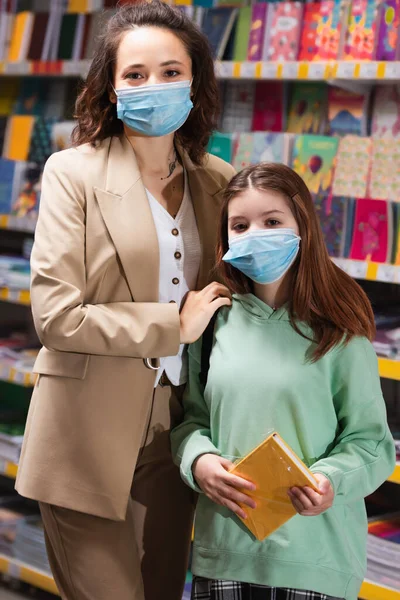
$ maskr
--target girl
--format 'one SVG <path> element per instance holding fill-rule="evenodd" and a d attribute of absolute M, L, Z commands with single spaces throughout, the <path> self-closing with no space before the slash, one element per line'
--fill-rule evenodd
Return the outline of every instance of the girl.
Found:
<path fill-rule="evenodd" d="M 331 262 L 326 250 L 310 193 L 300 176 L 284 165 L 261 164 L 247 168 L 232 179 L 226 191 L 222 212 L 218 248 L 218 264 L 234 294 L 232 308 L 219 311 L 206 389 L 199 382 L 201 341 L 191 346 L 189 383 L 184 400 L 185 419 L 172 433 L 173 451 L 185 482 L 202 493 L 197 509 L 193 564 L 194 580 L 192 598 L 206 600 L 257 600 L 331 597 L 355 600 L 365 573 L 367 521 L 363 498 L 375 490 L 393 471 L 395 461 L 394 444 L 387 424 L 375 353 L 370 342 L 374 332 L 373 314 L 368 299 L 358 285 Z M 243 517 L 256 505 L 243 491 L 256 489 L 253 484 L 228 472 L 233 457 L 244 456 L 265 438 L 269 430 L 276 430 L 315 474 L 321 494 L 308 488 L 287 490 L 298 514 L 264 541 L 259 543 L 235 515 Z"/>
<path fill-rule="evenodd" d="M 43 345 L 34 370 L 40 375 L 32 398 L 17 482 L 19 494 L 39 501 L 44 523 L 49 560 L 63 600 L 181 600 L 186 573 L 191 538 L 194 495 L 183 483 L 171 456 L 169 429 L 182 418 L 181 398 L 187 375 L 184 345 L 200 337 L 217 307 L 230 303 L 228 290 L 216 283 L 209 283 L 217 235 L 216 224 L 223 188 L 232 175 L 233 167 L 205 153 L 206 146 L 217 119 L 218 97 L 212 56 L 207 40 L 179 10 L 155 0 L 121 8 L 110 21 L 101 38 L 85 84 L 76 104 L 77 122 L 74 147 L 51 156 L 44 170 L 39 218 L 32 257 L 32 310 L 37 331 Z M 183 300 L 188 290 L 202 290 L 193 294 L 181 311 Z"/>

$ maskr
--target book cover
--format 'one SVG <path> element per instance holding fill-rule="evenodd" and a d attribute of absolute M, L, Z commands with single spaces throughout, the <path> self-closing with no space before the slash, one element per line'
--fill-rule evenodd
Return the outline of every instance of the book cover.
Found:
<path fill-rule="evenodd" d="M 304 8 L 303 25 L 301 36 L 299 55 L 298 57 L 299 61 L 310 61 L 314 60 L 318 52 L 318 47 L 317 43 L 318 39 L 318 28 L 320 20 L 320 11 L 322 2 L 311 2 L 306 4 Z"/>
<path fill-rule="evenodd" d="M 372 129 L 371 133 L 374 138 L 400 138 L 400 88 L 398 84 L 390 85 L 377 86 L 374 97 L 372 119 Z"/>
<path fill-rule="evenodd" d="M 246 81 L 234 80 L 226 82 L 224 96 L 222 122 L 221 130 L 226 133 L 237 132 L 250 132 L 252 124 L 255 98 L 255 81 Z"/>
<path fill-rule="evenodd" d="M 14 21 L 11 42 L 9 50 L 8 59 L 11 62 L 15 62 L 22 61 L 26 59 L 31 39 L 33 23 L 34 21 L 34 12 L 25 11 L 16 14 Z"/>
<path fill-rule="evenodd" d="M 45 109 L 47 87 L 43 83 L 43 79 L 39 77 L 30 77 L 22 79 L 18 96 L 14 108 L 14 114 L 19 115 L 42 115 Z"/>
<path fill-rule="evenodd" d="M 390 204 L 379 200 L 371 199 L 357 199 L 356 202 L 353 236 L 350 254 L 350 259 L 361 260 L 366 260 L 376 262 L 385 263 L 390 261 L 392 242 L 392 217 Z"/>
<path fill-rule="evenodd" d="M 233 55 L 233 60 L 241 62 L 247 60 L 247 54 L 249 43 L 250 30 L 252 17 L 252 6 L 244 6 L 239 9 L 237 24 L 235 35 L 235 39 Z"/>
<path fill-rule="evenodd" d="M 28 157 L 28 161 L 32 163 L 36 163 L 44 167 L 45 163 L 52 153 L 53 149 L 52 146 L 52 131 L 56 120 L 53 118 L 38 117 L 36 118 L 32 134 L 30 148 Z"/>
<path fill-rule="evenodd" d="M 23 173 L 21 175 L 20 184 L 17 191 L 17 195 L 11 207 L 11 215 L 18 218 L 28 218 L 36 220 L 38 216 L 39 204 L 40 200 L 41 184 L 43 165 L 35 163 L 26 163 Z"/>
<path fill-rule="evenodd" d="M 208 147 L 207 151 L 211 154 L 216 156 L 229 163 L 231 163 L 232 159 L 233 147 L 233 136 L 229 134 L 214 133 L 211 138 Z"/>
<path fill-rule="evenodd" d="M 344 253 L 344 244 L 346 231 L 347 213 L 347 209 L 348 199 L 344 197 L 332 197 L 329 193 L 325 192 L 314 195 L 314 202 L 328 252 L 331 257 L 342 257 Z"/>
<path fill-rule="evenodd" d="M 5 141 L 3 153 L 4 158 L 12 160 L 26 161 L 28 157 L 31 138 L 35 121 L 35 117 L 26 115 L 14 115 L 8 119 L 8 124 L 5 137 Z"/>
<path fill-rule="evenodd" d="M 52 128 L 52 152 L 57 152 L 71 147 L 71 138 L 73 130 L 76 126 L 76 121 L 61 121 L 54 124 Z"/>
<path fill-rule="evenodd" d="M 253 146 L 250 160 L 251 164 L 256 164 L 261 162 L 276 163 L 286 163 L 285 148 L 285 134 L 281 133 L 261 132 L 257 132 L 253 134 Z"/>
<path fill-rule="evenodd" d="M 376 60 L 385 61 L 392 61 L 396 60 L 398 53 L 400 18 L 400 0 L 383 0 L 379 8 L 378 31 L 377 35 Z"/>
<path fill-rule="evenodd" d="M 248 518 L 242 522 L 260 542 L 297 514 L 287 493 L 291 488 L 308 486 L 318 492 L 318 483 L 314 476 L 299 458 L 277 433 L 273 433 L 263 442 L 245 457 L 233 466 L 230 472 L 255 483 L 257 487 L 254 492 L 245 492 L 256 501 L 257 506 L 254 510 L 242 505 L 241 506 Z"/>
<path fill-rule="evenodd" d="M 252 5 L 251 27 L 249 36 L 247 58 L 250 61 L 262 61 L 263 44 L 265 35 L 267 19 L 267 10 L 268 4 L 265 2 L 261 2 Z"/>
<path fill-rule="evenodd" d="M 60 35 L 57 54 L 57 60 L 71 60 L 72 58 L 78 19 L 78 14 L 64 14 L 62 18 Z"/>
<path fill-rule="evenodd" d="M 254 143 L 254 138 L 253 134 L 249 133 L 242 133 L 237 136 L 234 146 L 232 164 L 236 171 L 239 171 L 248 166 L 252 164 L 252 159 Z"/>
<path fill-rule="evenodd" d="M 386 139 L 374 138 L 372 141 L 372 161 L 369 188 L 369 196 L 375 199 L 386 200 L 390 200 L 398 202 L 400 198 L 400 149 L 398 140 L 387 138 Z"/>
<path fill-rule="evenodd" d="M 361 135 L 366 135 L 366 96 L 338 88 L 334 87 L 329 87 L 328 94 L 328 116 L 329 132 L 333 135 L 338 135 L 340 136 L 348 134 Z"/>
<path fill-rule="evenodd" d="M 348 19 L 350 4 L 349 0 L 321 0 L 321 17 L 318 24 L 318 29 L 317 44 L 318 50 L 316 60 L 336 60 L 341 56 L 343 48 L 346 32 L 346 24 Z"/>
<path fill-rule="evenodd" d="M 49 21 L 49 13 L 36 13 L 34 16 L 34 20 L 31 39 L 29 48 L 27 56 L 28 60 L 37 61 L 42 60 L 42 55 L 46 33 Z"/>
<path fill-rule="evenodd" d="M 7 215 L 11 213 L 12 200 L 14 176 L 16 162 L 6 159 L 0 158 L 0 215 Z"/>
<path fill-rule="evenodd" d="M 209 40 L 215 59 L 222 59 L 232 30 L 237 16 L 238 10 L 234 8 L 210 8 L 205 16 L 203 26 L 203 32 Z"/>
<path fill-rule="evenodd" d="M 335 160 L 338 148 L 338 138 L 324 136 L 304 135 L 300 135 L 295 138 L 292 163 L 293 169 L 303 178 L 311 193 L 316 194 L 320 192 L 325 192 L 331 189 L 335 164 Z"/>
<path fill-rule="evenodd" d="M 343 256 L 347 258 L 349 257 L 350 253 L 353 235 L 354 226 L 355 218 L 355 212 L 356 200 L 353 198 L 347 198 L 347 211 L 346 224 L 344 238 L 344 247 Z"/>
<path fill-rule="evenodd" d="M 284 129 L 284 87 L 282 82 L 265 81 L 265 82 L 256 82 L 254 109 L 252 127 L 252 131 L 259 131 L 282 132 Z"/>
<path fill-rule="evenodd" d="M 298 59 L 299 47 L 303 10 L 303 4 L 300 2 L 291 2 L 286 1 L 282 2 L 271 4 L 271 20 L 269 24 L 270 32 L 268 56 L 268 60 L 275 61 L 294 61 Z"/>
<path fill-rule="evenodd" d="M 317 134 L 323 131 L 326 120 L 326 100 L 327 88 L 317 83 L 307 83 L 298 83 L 294 84 L 292 94 L 292 101 L 289 112 L 287 132 L 298 134 L 303 133 Z"/>
<path fill-rule="evenodd" d="M 360 197 L 366 197 L 371 162 L 372 142 L 371 138 L 352 135 L 347 135 L 340 139 L 336 160 L 336 165 L 333 182 L 333 194 L 337 196 Z"/>
<path fill-rule="evenodd" d="M 374 60 L 377 30 L 377 17 L 379 0 L 353 0 L 352 5 L 344 50 L 344 60 Z"/>

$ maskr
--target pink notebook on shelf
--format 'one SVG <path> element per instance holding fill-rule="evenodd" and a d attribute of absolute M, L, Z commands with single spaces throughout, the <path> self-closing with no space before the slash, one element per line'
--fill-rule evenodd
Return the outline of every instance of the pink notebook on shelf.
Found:
<path fill-rule="evenodd" d="M 285 2 L 272 3 L 268 18 L 269 36 L 269 44 L 267 60 L 274 61 L 296 61 L 298 56 L 303 12 L 303 4 L 299 2 Z"/>
<path fill-rule="evenodd" d="M 355 217 L 352 242 L 350 253 L 350 258 L 358 260 L 368 260 L 381 263 L 390 262 L 393 237 L 393 217 L 391 204 L 380 200 L 370 199 L 356 199 Z"/>
<path fill-rule="evenodd" d="M 378 14 L 379 0 L 354 0 L 351 9 L 344 51 L 344 60 L 373 60 L 375 56 L 376 43 L 377 41 Z"/>
<path fill-rule="evenodd" d="M 259 131 L 280 132 L 284 131 L 284 88 L 282 82 L 265 81 L 265 82 L 256 82 L 255 100 L 252 127 L 252 131 Z"/>
<path fill-rule="evenodd" d="M 349 18 L 350 0 L 321 0 L 321 17 L 318 26 L 318 35 L 317 42 L 318 52 L 315 60 L 336 60 L 342 55 L 346 32 L 346 24 Z"/>

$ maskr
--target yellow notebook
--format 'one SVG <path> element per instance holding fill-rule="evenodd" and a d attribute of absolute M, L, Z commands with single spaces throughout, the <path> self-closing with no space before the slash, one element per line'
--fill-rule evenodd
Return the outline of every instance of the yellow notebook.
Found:
<path fill-rule="evenodd" d="M 15 18 L 12 33 L 11 43 L 9 48 L 8 61 L 15 62 L 26 60 L 28 50 L 31 39 L 34 19 L 34 12 L 24 11 L 17 14 Z"/>
<path fill-rule="evenodd" d="M 232 467 L 231 472 L 253 482 L 258 488 L 253 492 L 244 491 L 256 501 L 257 505 L 255 509 L 240 505 L 249 517 L 242 521 L 260 542 L 280 527 L 297 513 L 293 506 L 287 494 L 291 487 L 301 487 L 308 486 L 318 492 L 318 484 L 314 476 L 291 449 L 277 433 L 273 433 L 257 447 Z"/>
<path fill-rule="evenodd" d="M 35 117 L 30 115 L 12 115 L 8 120 L 5 137 L 3 153 L 3 157 L 12 160 L 26 161 L 28 158 L 33 130 L 35 123 Z"/>

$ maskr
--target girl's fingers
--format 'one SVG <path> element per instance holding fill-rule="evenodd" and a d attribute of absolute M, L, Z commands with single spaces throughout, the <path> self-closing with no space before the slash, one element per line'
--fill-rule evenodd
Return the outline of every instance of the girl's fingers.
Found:
<path fill-rule="evenodd" d="M 221 496 L 222 497 L 217 497 L 217 503 L 227 508 L 237 515 L 243 519 L 247 519 L 247 515 L 245 511 L 238 505 L 234 502 Z"/>
<path fill-rule="evenodd" d="M 307 487 L 305 487 L 301 489 L 303 489 L 303 493 L 309 498 L 313 506 L 319 506 L 322 504 L 323 500 L 323 496 L 320 494 L 316 492 L 311 488 Z"/>
<path fill-rule="evenodd" d="M 223 477 L 223 481 L 228 485 L 237 489 L 241 489 L 251 491 L 255 491 L 256 487 L 253 483 L 241 477 L 226 472 Z"/>
<path fill-rule="evenodd" d="M 239 504 L 244 504 L 248 506 L 253 509 L 255 509 L 257 505 L 255 501 L 251 497 L 239 492 L 233 488 L 225 484 L 219 491 L 218 489 L 220 495 Z"/>
<path fill-rule="evenodd" d="M 291 495 L 290 494 L 290 498 L 293 506 L 298 513 L 301 514 L 305 511 L 304 510 L 301 504 L 295 496 Z"/>
<path fill-rule="evenodd" d="M 314 506 L 311 501 L 305 493 L 299 488 L 292 488 L 290 491 L 293 497 L 297 499 L 299 503 L 303 508 L 303 510 L 310 510 Z"/>

